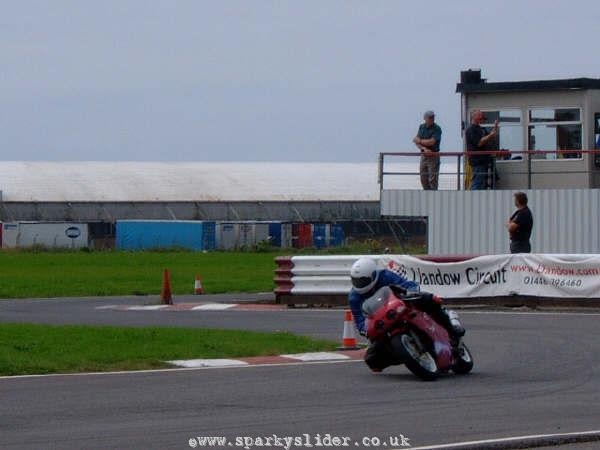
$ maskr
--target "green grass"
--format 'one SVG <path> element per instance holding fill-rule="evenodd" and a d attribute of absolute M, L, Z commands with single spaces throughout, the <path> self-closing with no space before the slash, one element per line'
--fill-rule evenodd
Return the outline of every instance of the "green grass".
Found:
<path fill-rule="evenodd" d="M 193 294 L 195 275 L 201 275 L 203 282 L 205 293 L 243 292 L 267 292 L 273 289 L 273 283 L 276 253 L 258 253 L 162 251 L 133 252 L 111 251 L 83 252 L 50 252 L 2 251 L 0 255 L 0 298 L 32 298 L 84 296 L 137 295 L 159 294 L 162 286 L 163 270 L 168 269 L 171 275 L 171 287 L 173 294 Z"/>
<path fill-rule="evenodd" d="M 0 324 L 0 375 L 13 375 L 154 369 L 172 367 L 164 361 L 177 359 L 220 358 L 275 355 L 286 353 L 332 350 L 336 348 L 336 343 L 297 336 L 287 333 L 265 333 L 248 331 L 177 328 L 132 328 L 85 326 L 59 326 L 24 324 Z"/>
<path fill-rule="evenodd" d="M 205 293 L 266 292 L 272 291 L 276 265 L 274 260 L 276 256 L 293 254 L 294 250 L 287 249 L 253 252 L 197 252 L 180 250 L 164 251 L 46 251 L 42 249 L 27 250 L 0 250 L 0 298 L 38 298 L 87 296 L 160 295 L 164 270 L 169 269 L 171 276 L 171 290 L 174 295 L 193 294 L 195 275 L 201 275 Z M 382 253 L 380 245 L 373 240 L 347 247 L 323 250 L 307 249 L 298 250 L 295 254 L 357 254 Z M 395 252 L 413 254 L 420 253 L 419 248 L 414 248 Z"/>

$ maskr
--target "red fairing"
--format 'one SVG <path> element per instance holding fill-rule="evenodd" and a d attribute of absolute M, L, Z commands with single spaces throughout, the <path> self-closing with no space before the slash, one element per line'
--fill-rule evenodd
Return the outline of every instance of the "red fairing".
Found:
<path fill-rule="evenodd" d="M 385 341 L 398 334 L 407 332 L 409 328 L 416 329 L 429 338 L 433 348 L 437 365 L 442 370 L 449 370 L 454 363 L 454 359 L 450 342 L 450 338 L 446 330 L 428 315 L 418 309 L 409 301 L 403 301 L 390 290 L 386 298 L 379 298 L 374 302 L 371 313 L 367 315 L 367 337 L 373 341 Z"/>
<path fill-rule="evenodd" d="M 386 339 L 389 331 L 393 329 L 393 335 L 405 329 L 403 323 L 404 312 L 406 311 L 406 304 L 401 300 L 394 296 L 390 296 L 386 301 L 385 306 L 378 309 L 373 316 L 367 316 L 367 337 L 372 340 Z"/>
<path fill-rule="evenodd" d="M 454 362 L 448 332 L 428 315 L 415 308 L 405 315 L 410 316 L 409 322 L 423 332 L 427 334 L 433 343 L 436 358 L 435 358 L 439 368 L 443 370 L 451 367 Z"/>

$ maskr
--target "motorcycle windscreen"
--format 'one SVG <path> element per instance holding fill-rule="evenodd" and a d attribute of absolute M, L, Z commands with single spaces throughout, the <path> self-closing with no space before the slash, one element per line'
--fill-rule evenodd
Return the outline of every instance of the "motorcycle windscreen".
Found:
<path fill-rule="evenodd" d="M 361 308 L 365 316 L 370 316 L 374 314 L 377 310 L 385 306 L 391 294 L 391 290 L 388 286 L 384 286 L 378 290 L 370 297 L 364 301 Z"/>

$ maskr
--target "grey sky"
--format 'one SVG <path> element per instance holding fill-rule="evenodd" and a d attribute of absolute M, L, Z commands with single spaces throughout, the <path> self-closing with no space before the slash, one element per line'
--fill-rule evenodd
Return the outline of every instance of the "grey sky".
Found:
<path fill-rule="evenodd" d="M 424 110 L 434 109 L 443 131 L 442 150 L 462 149 L 459 123 L 460 101 L 455 89 L 461 69 L 481 68 L 488 81 L 600 77 L 597 30 L 600 25 L 600 4 L 597 0 L 577 1 L 530 0 L 485 2 L 467 1 L 223 1 L 25 0 L 3 1 L 0 22 L 0 139 L 3 160 L 307 161 L 375 161 L 379 151 L 413 151 L 412 140 Z"/>

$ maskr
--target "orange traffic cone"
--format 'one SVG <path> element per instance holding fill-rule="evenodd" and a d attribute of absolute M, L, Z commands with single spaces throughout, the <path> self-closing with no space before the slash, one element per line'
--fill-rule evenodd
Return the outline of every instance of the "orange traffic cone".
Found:
<path fill-rule="evenodd" d="M 161 292 L 161 303 L 164 304 L 172 305 L 173 303 L 171 291 L 170 280 L 170 276 L 169 271 L 165 268 L 163 275 L 163 282 Z"/>
<path fill-rule="evenodd" d="M 345 311 L 345 316 L 343 332 L 342 341 L 342 346 L 337 348 L 340 350 L 353 350 L 361 348 L 357 344 L 357 342 L 355 330 L 352 313 L 349 309 Z"/>
<path fill-rule="evenodd" d="M 204 294 L 204 292 L 202 286 L 202 281 L 201 277 L 197 275 L 195 279 L 194 291 L 195 295 L 200 295 Z"/>

